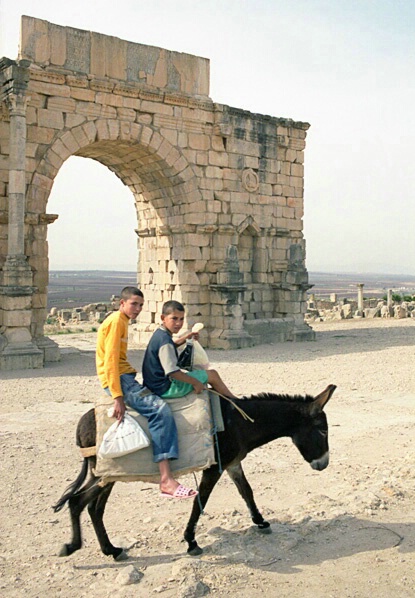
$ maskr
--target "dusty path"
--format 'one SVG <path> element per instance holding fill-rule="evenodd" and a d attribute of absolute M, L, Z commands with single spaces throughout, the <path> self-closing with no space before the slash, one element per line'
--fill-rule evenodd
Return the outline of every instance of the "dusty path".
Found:
<path fill-rule="evenodd" d="M 298 344 L 281 344 L 230 352 L 210 352 L 211 361 L 238 395 L 263 391 L 316 394 L 331 382 L 339 386 L 327 408 L 330 425 L 331 465 L 322 473 L 312 471 L 288 440 L 277 441 L 249 455 L 244 464 L 261 511 L 272 524 L 273 535 L 261 536 L 251 527 L 246 508 L 229 479 L 225 475 L 214 491 L 198 530 L 197 539 L 206 552 L 196 560 L 185 556 L 185 545 L 180 542 L 191 505 L 161 501 L 154 485 L 140 483 L 116 485 L 107 507 L 106 524 L 111 539 L 129 549 L 130 561 L 116 563 L 101 554 L 87 514 L 83 515 L 84 548 L 68 558 L 56 557 L 61 544 L 69 539 L 69 512 L 54 514 L 50 507 L 78 473 L 81 461 L 73 440 L 77 418 L 92 406 L 99 390 L 94 371 L 94 334 L 55 336 L 63 348 L 62 361 L 39 371 L 2 372 L 0 428 L 2 483 L 0 489 L 1 518 L 0 595 L 15 597 L 61 596 L 70 598 L 146 596 L 159 593 L 167 597 L 199 596 L 204 587 L 217 596 L 314 598 L 319 597 L 415 597 L 415 320 L 346 321 L 315 324 L 317 342 Z M 138 584 L 123 586 L 117 576 L 131 565 L 145 574 Z M 131 361 L 139 368 L 143 350 L 130 351 Z"/>

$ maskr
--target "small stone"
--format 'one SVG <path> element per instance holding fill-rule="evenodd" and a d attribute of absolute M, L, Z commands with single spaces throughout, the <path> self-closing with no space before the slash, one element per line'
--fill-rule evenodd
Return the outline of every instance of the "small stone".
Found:
<path fill-rule="evenodd" d="M 210 588 L 202 581 L 193 581 L 187 584 L 183 587 L 178 595 L 179 598 L 200 598 L 201 596 L 205 596 L 210 593 Z"/>
<path fill-rule="evenodd" d="M 128 565 L 118 575 L 116 579 L 117 584 L 122 585 L 127 585 L 134 584 L 140 582 L 144 575 L 142 572 L 137 569 L 132 565 Z"/>
<path fill-rule="evenodd" d="M 167 588 L 167 586 L 163 585 L 159 586 L 158 586 L 153 589 L 153 593 L 160 593 L 166 590 Z"/>

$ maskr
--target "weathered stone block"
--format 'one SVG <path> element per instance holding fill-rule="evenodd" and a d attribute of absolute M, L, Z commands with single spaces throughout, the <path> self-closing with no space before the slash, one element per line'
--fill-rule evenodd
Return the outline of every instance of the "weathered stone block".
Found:
<path fill-rule="evenodd" d="M 123 107 L 121 108 L 117 108 L 117 115 L 120 120 L 128 120 L 134 122 L 136 118 L 136 111 L 132 109 Z"/>
<path fill-rule="evenodd" d="M 196 150 L 206 150 L 210 149 L 211 145 L 211 140 L 208 135 L 193 133 L 189 133 L 188 137 L 189 147 Z"/>
<path fill-rule="evenodd" d="M 72 87 L 70 91 L 70 97 L 77 101 L 86 102 L 92 102 L 96 101 L 96 97 L 98 94 L 94 90 L 88 89 L 77 88 Z"/>
<path fill-rule="evenodd" d="M 26 327 L 30 326 L 31 320 L 31 310 L 25 310 L 1 311 L 0 309 L 0 315 L 2 315 L 2 325 L 8 327 Z"/>
<path fill-rule="evenodd" d="M 90 142 L 94 142 L 96 138 L 97 134 L 97 130 L 95 125 L 93 122 L 89 122 L 82 125 L 82 128 Z"/>
<path fill-rule="evenodd" d="M 137 98 L 133 97 L 123 97 L 123 106 L 124 108 L 133 109 L 135 112 L 141 108 L 141 102 L 142 101 Z"/>
<path fill-rule="evenodd" d="M 55 152 L 58 156 L 60 158 L 64 161 L 69 157 L 71 156 L 71 152 L 66 145 L 65 146 L 59 138 L 55 143 L 53 147 Z"/>
<path fill-rule="evenodd" d="M 227 147 L 227 151 L 231 153 L 235 153 L 249 156 L 260 157 L 261 153 L 260 149 L 257 143 L 252 142 L 233 138 L 228 140 Z"/>
<path fill-rule="evenodd" d="M 292 163 L 291 166 L 291 176 L 294 177 L 299 177 L 302 183 L 303 178 L 304 174 L 304 166 L 301 164 Z M 298 185 L 292 185 L 295 186 L 300 186 Z"/>
<path fill-rule="evenodd" d="M 218 166 L 223 168 L 228 167 L 229 163 L 229 158 L 227 153 L 223 152 L 209 151 L 208 154 L 209 160 L 209 164 L 214 166 Z"/>
<path fill-rule="evenodd" d="M 177 260 L 200 260 L 201 256 L 200 247 L 192 247 L 186 246 L 188 247 L 172 247 L 172 259 Z"/>
<path fill-rule="evenodd" d="M 75 112 L 76 103 L 73 98 L 69 98 L 56 96 L 53 96 L 48 98 L 47 105 L 47 109 L 52 111 L 61 112 Z"/>
<path fill-rule="evenodd" d="M 28 91 L 29 89 L 28 95 L 32 95 L 32 92 L 37 93 L 40 95 L 55 96 L 67 97 L 67 98 L 71 96 L 71 91 L 68 85 L 61 85 L 52 83 L 48 83 L 41 81 L 32 80 L 29 82 Z"/>
<path fill-rule="evenodd" d="M 49 128 L 38 127 L 32 126 L 27 127 L 27 141 L 42 144 L 50 144 L 55 136 L 56 130 Z"/>
<path fill-rule="evenodd" d="M 123 80 L 127 79 L 127 48 L 128 42 L 119 39 L 115 37 L 111 37 L 91 32 L 90 37 L 90 72 L 99 77 L 105 78 L 106 77 Z"/>
<path fill-rule="evenodd" d="M 150 101 L 146 100 L 141 100 L 141 109 L 143 112 L 147 112 L 151 114 L 162 114 L 170 116 L 173 116 L 173 107 L 159 102 Z"/>
<path fill-rule="evenodd" d="M 84 115 L 90 118 L 95 118 L 100 116 L 101 112 L 101 106 L 98 104 L 94 104 L 87 102 L 78 101 L 76 107 L 76 113 Z"/>
<path fill-rule="evenodd" d="M 214 166 L 207 166 L 205 173 L 206 177 L 209 178 L 213 178 L 222 179 L 223 177 L 223 171 L 221 168 Z"/>
<path fill-rule="evenodd" d="M 62 142 L 68 149 L 71 153 L 72 154 L 76 152 L 80 149 L 80 144 L 70 130 L 66 132 L 60 138 Z"/>
<path fill-rule="evenodd" d="M 174 129 L 162 128 L 160 130 L 161 135 L 170 142 L 174 146 L 178 145 L 178 131 Z"/>
<path fill-rule="evenodd" d="M 201 166 L 209 164 L 208 163 L 208 153 L 198 152 L 196 154 L 196 163 Z"/>

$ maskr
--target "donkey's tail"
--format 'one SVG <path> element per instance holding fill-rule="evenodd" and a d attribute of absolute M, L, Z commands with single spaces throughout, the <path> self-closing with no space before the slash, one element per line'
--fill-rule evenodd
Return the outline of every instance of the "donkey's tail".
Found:
<path fill-rule="evenodd" d="M 80 488 L 85 480 L 88 470 L 88 459 L 84 457 L 84 459 L 81 471 L 76 480 L 69 485 L 65 490 L 63 494 L 56 504 L 52 507 L 55 512 L 59 512 L 63 508 L 66 503 Z"/>

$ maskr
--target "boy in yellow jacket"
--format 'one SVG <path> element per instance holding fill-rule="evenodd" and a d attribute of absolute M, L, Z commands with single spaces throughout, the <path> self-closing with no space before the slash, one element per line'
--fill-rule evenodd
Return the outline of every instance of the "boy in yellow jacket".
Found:
<path fill-rule="evenodd" d="M 101 325 L 98 331 L 96 358 L 97 373 L 102 387 L 114 400 L 114 416 L 121 422 L 127 405 L 148 419 L 148 423 L 152 441 L 154 460 L 158 464 L 160 472 L 160 491 L 163 496 L 174 498 L 192 498 L 197 495 L 197 491 L 184 487 L 173 478 L 170 467 L 169 460 L 178 458 L 178 440 L 176 426 L 170 408 L 159 396 L 152 394 L 135 379 L 137 372 L 129 363 L 127 359 L 128 333 L 129 320 L 137 318 L 143 308 L 144 300 L 143 292 L 135 287 L 126 287 L 122 290 L 119 310 L 107 317 Z"/>

